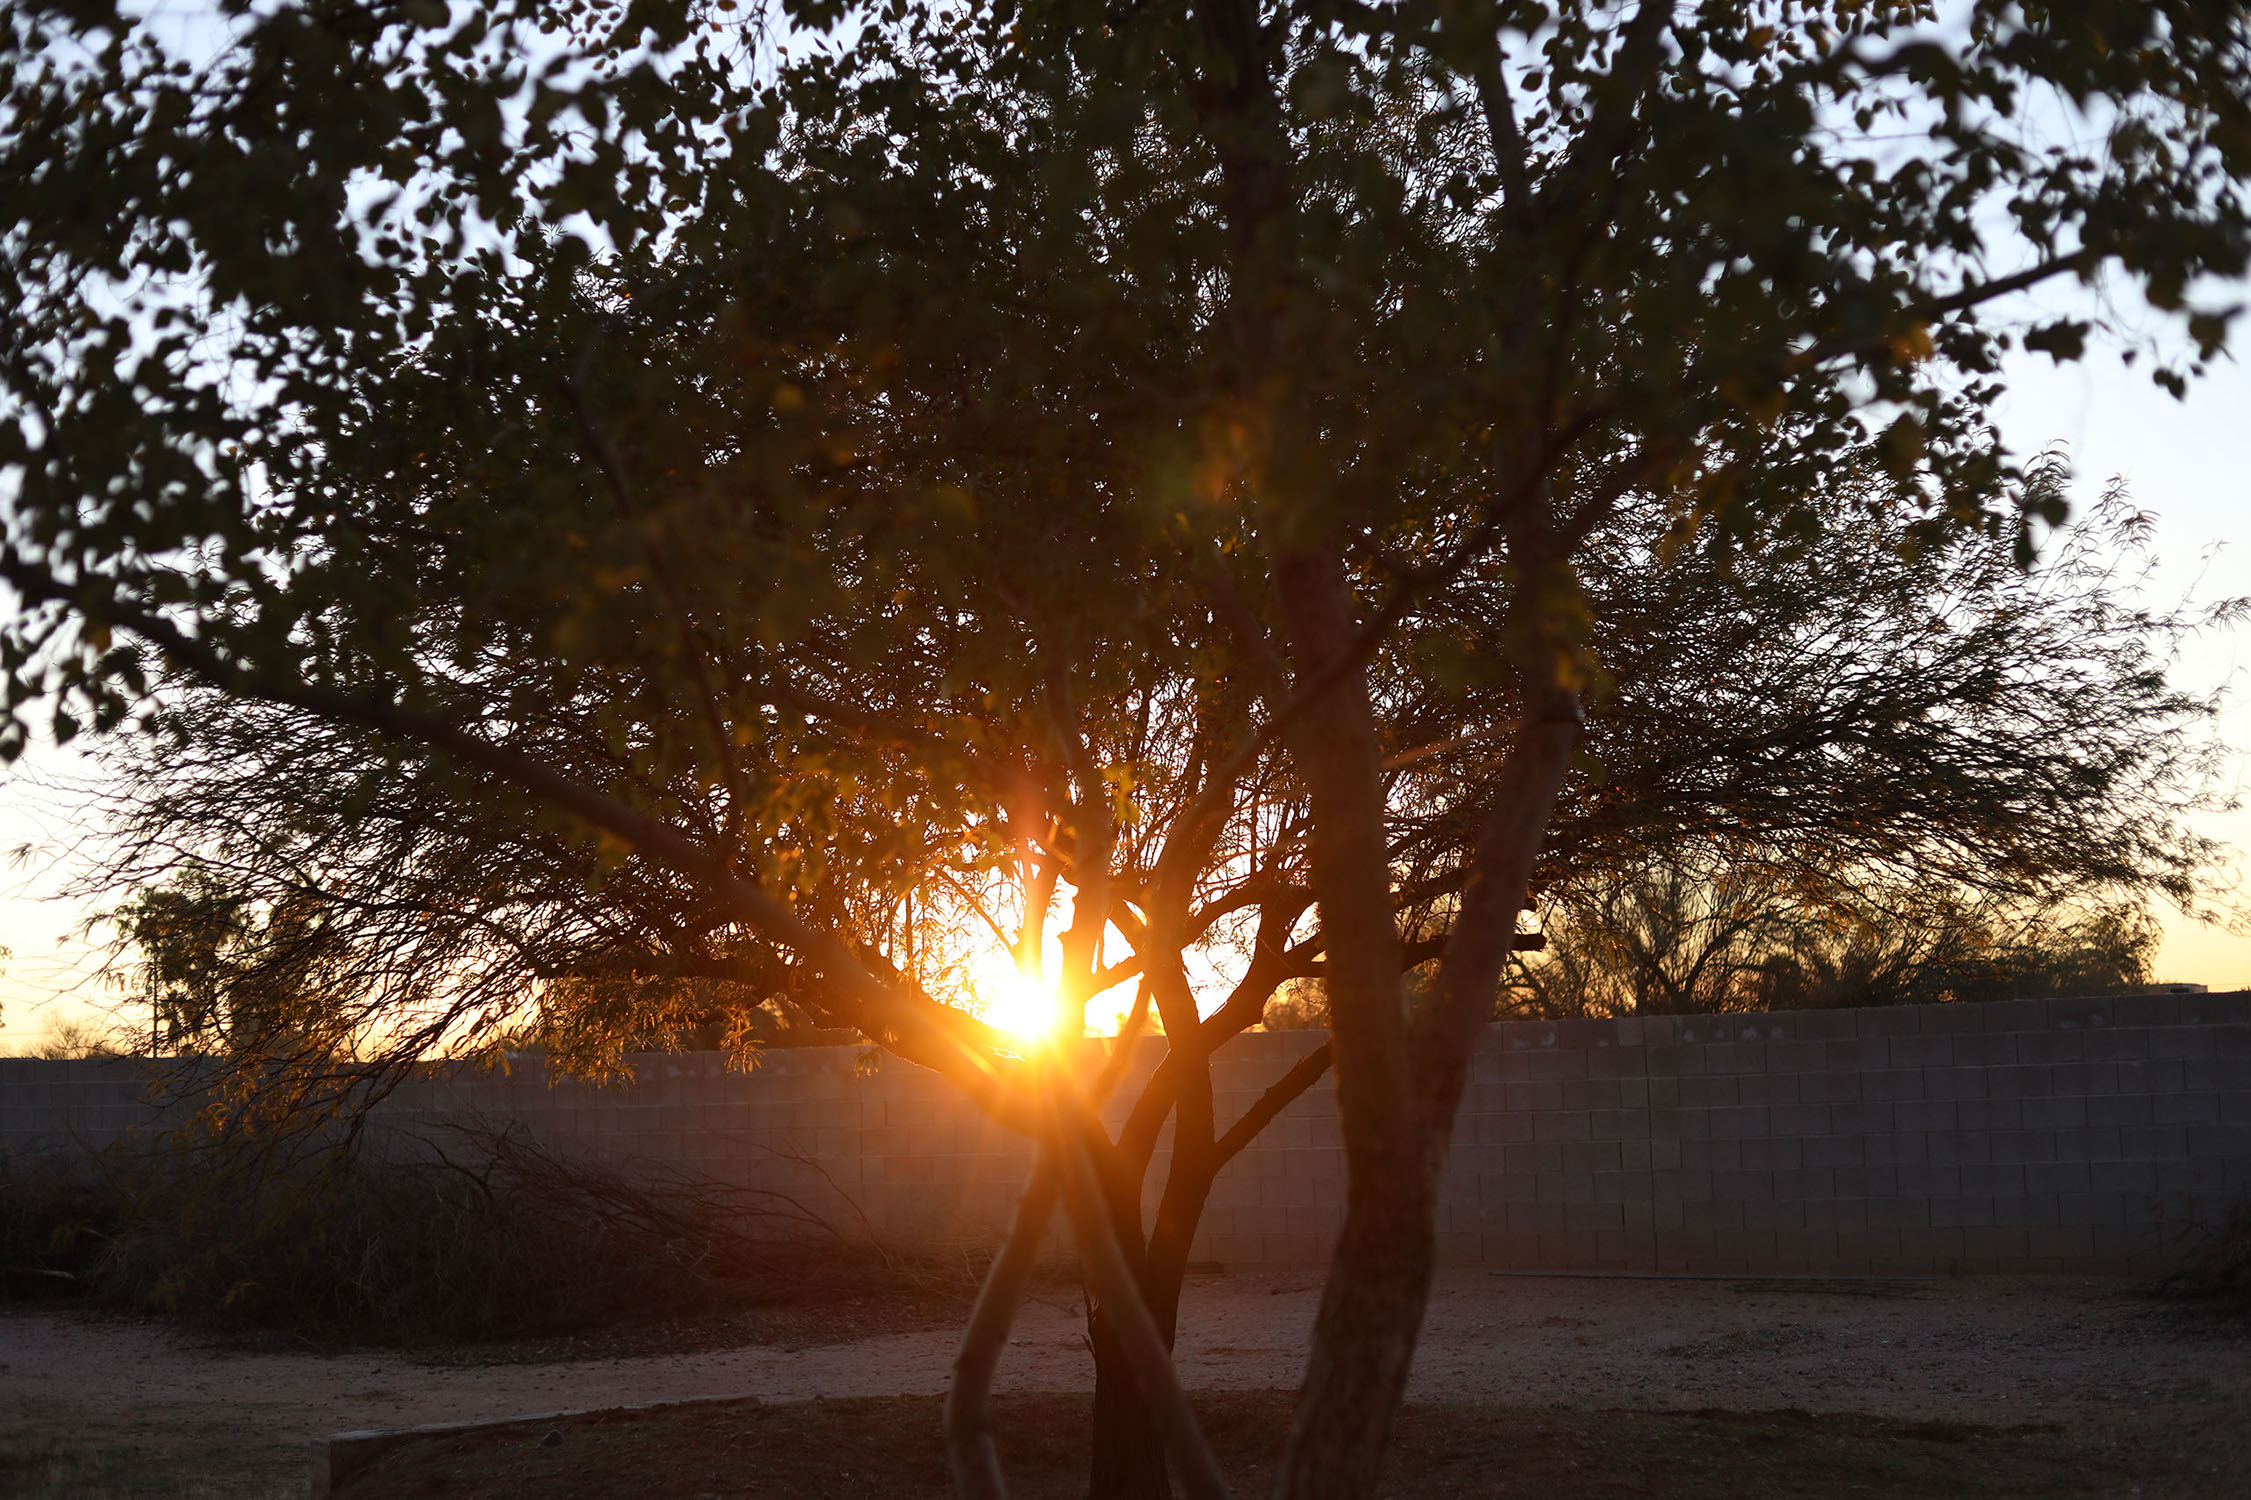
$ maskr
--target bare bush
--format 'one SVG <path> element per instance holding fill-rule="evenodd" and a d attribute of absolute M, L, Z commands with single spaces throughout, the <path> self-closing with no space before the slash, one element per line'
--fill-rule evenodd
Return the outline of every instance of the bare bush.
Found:
<path fill-rule="evenodd" d="M 113 1305 L 178 1314 L 204 1325 L 274 1331 L 321 1341 L 424 1344 L 554 1335 L 626 1321 L 688 1317 L 908 1285 L 923 1273 L 860 1236 L 844 1233 L 787 1196 L 722 1184 L 682 1172 L 624 1167 L 558 1155 L 519 1131 L 454 1129 L 443 1134 L 287 1155 L 181 1140 L 109 1153 L 68 1175 L 52 1164 L 16 1164 L 0 1192 L 7 1261 L 63 1274 L 94 1298 Z M 45 1183 L 36 1193 L 19 1192 L 19 1179 Z"/>

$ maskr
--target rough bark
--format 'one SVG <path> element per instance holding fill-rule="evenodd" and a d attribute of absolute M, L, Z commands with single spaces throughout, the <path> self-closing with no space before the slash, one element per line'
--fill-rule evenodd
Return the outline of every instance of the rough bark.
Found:
<path fill-rule="evenodd" d="M 1364 672 L 1334 673 L 1291 737 L 1291 756 L 1307 786 L 1314 819 L 1311 861 L 1325 944 L 1338 1104 L 1348 1171 L 1346 1218 L 1316 1323 L 1312 1353 L 1279 1479 L 1279 1492 L 1290 1497 L 1362 1496 L 1373 1492 L 1427 1297 L 1431 1258 L 1431 1185 L 1416 1119 L 1408 1107 L 1410 1076 L 1396 927 L 1390 889 L 1378 740 Z M 1328 548 L 1306 548 L 1277 558 L 1276 577 L 1290 632 L 1293 664 L 1301 682 L 1323 674 L 1354 642 L 1357 621 L 1340 557 Z"/>
<path fill-rule="evenodd" d="M 1088 1316 L 1088 1336 L 1096 1370 L 1089 1489 L 1090 1500 L 1170 1500 L 1172 1493 L 1162 1436 L 1155 1418 L 1140 1391 L 1111 1324 L 1099 1307 L 1092 1307 Z"/>

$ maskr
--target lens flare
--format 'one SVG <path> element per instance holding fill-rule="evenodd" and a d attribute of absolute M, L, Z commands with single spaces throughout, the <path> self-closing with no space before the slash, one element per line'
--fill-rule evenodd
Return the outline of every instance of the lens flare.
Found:
<path fill-rule="evenodd" d="M 1063 1027 L 1062 1001 L 1042 976 L 1016 964 L 1010 957 L 1003 955 L 978 966 L 974 986 L 985 1023 L 1033 1043 L 1053 1040 Z"/>

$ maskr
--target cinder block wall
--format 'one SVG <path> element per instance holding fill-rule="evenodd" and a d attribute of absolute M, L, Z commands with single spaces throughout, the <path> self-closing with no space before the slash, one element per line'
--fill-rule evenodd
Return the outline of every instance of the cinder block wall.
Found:
<path fill-rule="evenodd" d="M 1449 1262 L 1530 1269 L 1756 1272 L 2151 1270 L 2172 1263 L 2251 1191 L 2251 993 L 1493 1025 L 1476 1052 L 1444 1184 L 1439 1247 Z M 420 1132 L 464 1122 L 525 1127 L 563 1149 L 660 1164 L 760 1189 L 836 1224 L 911 1246 L 992 1241 L 1030 1165 L 1026 1143 L 985 1119 L 936 1074 L 851 1047 L 775 1052 L 747 1076 L 712 1054 L 642 1056 L 631 1086 L 550 1085 L 536 1065 L 504 1077 L 444 1065 L 400 1089 L 380 1112 L 389 1127 Z M 1227 1264 L 1312 1264 L 1324 1259 L 1342 1216 L 1345 1174 L 1332 1093 L 1323 1082 L 1290 1107 L 1218 1180 L 1196 1255 Z M 142 1064 L 0 1061 L 0 1146 L 100 1145 L 151 1119 Z M 1301 1032 L 1238 1037 L 1215 1060 L 1216 1113 L 1222 1129 L 1323 1037 Z M 1163 1050 L 1145 1041 L 1110 1112 L 1114 1124 Z"/>

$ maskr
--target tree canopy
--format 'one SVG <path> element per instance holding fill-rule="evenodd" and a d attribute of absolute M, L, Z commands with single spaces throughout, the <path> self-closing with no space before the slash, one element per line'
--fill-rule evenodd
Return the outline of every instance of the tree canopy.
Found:
<path fill-rule="evenodd" d="M 1224 1146 L 1195 1066 L 1242 1010 L 1200 1022 L 1184 953 L 1222 918 L 1249 925 L 1251 979 L 1320 966 L 1352 1189 L 1281 1485 L 1300 1496 L 1371 1493 L 1430 1280 L 1434 1189 L 1475 1026 L 1491 1011 L 1552 814 L 1582 772 L 1600 621 L 1631 615 L 1632 561 L 1605 600 L 1603 542 L 1646 517 L 1640 556 L 1723 543 L 1751 561 L 1864 525 L 1910 551 L 1981 533 L 2028 559 L 2061 500 L 2000 442 L 1991 417 L 2011 349 L 2078 357 L 2092 324 L 2011 316 L 2011 296 L 2058 279 L 2135 289 L 2184 336 L 2174 388 L 2223 347 L 2230 312 L 2201 293 L 2246 265 L 2251 63 L 2245 7 L 2228 1 L 1599 3 L 795 4 L 745 21 L 701 3 L 482 7 L 225 4 L 187 41 L 104 7 L 14 5 L 0 78 L 0 282 L 17 315 L 0 336 L 9 717 L 0 738 L 181 726 L 159 675 L 254 705 L 286 737 L 319 722 L 377 804 L 403 767 L 417 798 L 641 874 L 636 933 L 737 931 L 840 1022 L 939 1067 L 1046 1146 L 972 1332 L 948 1428 L 965 1492 L 998 1493 L 979 1394 L 1026 1250 L 1059 1200 L 1074 1218 L 1113 1352 L 1193 1490 L 1214 1487 L 1134 1265 L 1186 1252 L 1177 1215 L 1136 1248 L 1103 1209 L 1136 1149 L 1087 1132 L 1070 1098 L 871 944 L 881 911 L 937 871 L 1013 882 L 1025 954 L 1064 890 L 1063 1003 L 1083 1008 L 1124 952 L 1171 1039 L 1174 1139 Z M 1400 921 L 1400 831 L 1426 836 L 1430 921 Z M 1768 768 L 1750 708 L 1718 766 L 1749 797 Z M 1878 714 L 1899 754 L 1956 705 Z M 1753 664 L 1761 693 L 1788 690 L 1787 664 Z"/>

